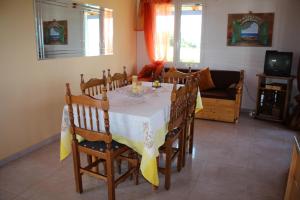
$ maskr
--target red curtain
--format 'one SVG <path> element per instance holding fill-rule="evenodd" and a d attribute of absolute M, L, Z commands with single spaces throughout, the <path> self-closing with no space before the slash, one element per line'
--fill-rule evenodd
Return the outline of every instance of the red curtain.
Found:
<path fill-rule="evenodd" d="M 140 5 L 140 14 L 144 16 L 144 34 L 146 46 L 148 54 L 150 61 L 154 64 L 159 63 L 160 65 L 162 61 L 157 61 L 155 57 L 155 45 L 154 41 L 156 30 L 155 31 L 156 23 L 156 17 L 155 6 L 159 4 L 167 4 L 171 3 L 171 0 L 141 0 Z"/>

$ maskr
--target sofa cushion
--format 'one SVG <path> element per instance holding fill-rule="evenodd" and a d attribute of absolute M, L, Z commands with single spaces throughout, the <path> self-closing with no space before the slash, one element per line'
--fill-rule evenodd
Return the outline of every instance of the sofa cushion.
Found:
<path fill-rule="evenodd" d="M 210 89 L 215 88 L 215 87 L 210 71 L 208 67 L 207 67 L 203 69 L 202 69 L 198 72 L 199 74 L 199 79 L 200 77 L 199 83 L 199 87 L 200 91 Z"/>
<path fill-rule="evenodd" d="M 208 98 L 224 99 L 231 100 L 235 100 L 236 96 L 236 92 L 235 88 L 222 89 L 216 88 L 211 89 L 202 91 L 201 92 L 201 97 Z"/>
<path fill-rule="evenodd" d="M 231 85 L 233 84 L 237 84 L 239 82 L 240 78 L 240 71 L 236 71 L 218 70 L 212 70 L 210 71 L 211 73 L 212 79 L 216 88 L 222 89 L 226 89 L 227 88 Z"/>

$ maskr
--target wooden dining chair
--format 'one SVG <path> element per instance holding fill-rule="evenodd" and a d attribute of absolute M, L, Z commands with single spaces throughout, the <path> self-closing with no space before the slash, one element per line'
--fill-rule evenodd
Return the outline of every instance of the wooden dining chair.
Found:
<path fill-rule="evenodd" d="M 91 96 L 94 96 L 102 94 L 103 91 L 102 90 L 105 86 L 106 88 L 106 79 L 105 70 L 103 70 L 103 72 L 102 79 L 94 78 L 93 78 L 86 82 L 84 80 L 84 76 L 85 75 L 81 74 L 81 81 L 80 86 L 82 93 L 83 94 Z"/>
<path fill-rule="evenodd" d="M 183 151 L 183 157 L 182 159 L 183 163 L 182 165 L 184 168 L 186 160 L 186 156 L 187 146 L 189 154 L 192 154 L 193 149 L 194 131 L 194 124 L 195 114 L 197 102 L 198 93 L 199 77 L 195 74 L 189 78 L 186 83 L 187 89 L 187 116 L 187 124 L 185 133 L 184 138 Z"/>
<path fill-rule="evenodd" d="M 66 84 L 66 94 L 65 99 L 68 106 L 72 139 L 72 149 L 74 169 L 76 187 L 76 191 L 80 193 L 83 191 L 82 184 L 82 175 L 85 174 L 92 176 L 98 179 L 106 181 L 108 186 L 108 200 L 115 200 L 115 190 L 116 186 L 134 173 L 136 182 L 138 178 L 138 161 L 135 156 L 129 157 L 124 156 L 124 153 L 128 151 L 128 155 L 133 155 L 130 148 L 113 140 L 110 131 L 110 124 L 108 111 L 109 109 L 109 100 L 108 100 L 105 87 L 102 91 L 102 98 L 101 100 L 85 95 L 73 96 L 71 93 L 69 84 Z M 130 163 L 130 168 L 122 175 L 116 179 L 114 175 L 114 161 L 120 159 L 125 160 Z M 82 153 L 95 158 L 93 161 L 90 160 L 87 165 L 83 166 L 80 159 Z M 100 162 L 105 162 L 105 169 L 103 173 L 93 170 Z M 79 142 L 76 136 L 81 136 L 84 140 Z"/>
<path fill-rule="evenodd" d="M 185 84 L 187 79 L 190 75 L 190 73 L 187 73 L 181 72 L 174 68 L 171 68 L 168 72 L 164 73 L 163 74 L 163 82 L 166 83 L 173 83 L 174 81 L 180 84 Z"/>
<path fill-rule="evenodd" d="M 109 68 L 108 70 L 108 74 L 107 81 L 110 92 L 112 90 L 114 90 L 118 88 L 126 86 L 128 84 L 126 68 L 124 65 L 123 69 L 123 73 L 116 73 L 112 76 Z"/>
<path fill-rule="evenodd" d="M 159 158 L 157 159 L 158 167 L 159 171 L 165 175 L 165 189 L 169 190 L 171 183 L 171 165 L 173 161 L 177 157 L 177 171 L 179 172 L 182 167 L 182 157 L 184 133 L 186 127 L 187 97 L 187 87 L 183 86 L 177 89 L 177 85 L 175 82 L 174 84 L 171 96 L 171 101 L 170 120 L 168 126 L 168 132 L 165 139 L 165 143 L 159 148 L 160 154 L 165 154 L 165 166 L 160 168 L 159 163 Z M 175 147 L 176 143 L 178 143 L 178 147 Z"/>

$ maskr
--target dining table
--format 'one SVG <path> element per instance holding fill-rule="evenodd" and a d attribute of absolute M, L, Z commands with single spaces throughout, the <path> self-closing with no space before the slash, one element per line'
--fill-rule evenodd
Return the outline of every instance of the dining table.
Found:
<path fill-rule="evenodd" d="M 157 163 L 156 159 L 159 155 L 159 147 L 163 145 L 165 141 L 165 137 L 168 131 L 168 124 L 170 116 L 171 100 L 171 93 L 173 88 L 173 84 L 165 83 L 161 83 L 160 87 L 153 88 L 151 82 L 142 82 L 142 88 L 140 93 L 132 93 L 132 85 L 128 85 L 124 87 L 111 91 L 107 92 L 109 103 L 109 112 L 110 132 L 114 140 L 118 142 L 126 145 L 141 155 L 140 170 L 145 179 L 155 186 L 159 186 L 159 181 Z M 62 116 L 61 130 L 60 147 L 60 160 L 64 160 L 71 152 L 71 143 L 72 137 L 71 133 L 69 115 L 67 106 L 64 106 Z M 199 91 L 196 106 L 196 111 L 202 110 L 202 103 Z M 101 95 L 95 96 L 95 98 L 101 99 Z M 83 140 L 79 136 L 78 140 Z"/>

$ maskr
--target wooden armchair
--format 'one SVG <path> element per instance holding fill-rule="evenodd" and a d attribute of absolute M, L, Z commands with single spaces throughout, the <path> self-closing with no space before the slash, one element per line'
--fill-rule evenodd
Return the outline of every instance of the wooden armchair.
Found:
<path fill-rule="evenodd" d="M 108 109 L 109 111 L 109 103 L 106 92 L 106 89 L 103 90 L 102 100 L 95 99 L 86 95 L 72 96 L 70 89 L 69 84 L 66 84 L 66 94 L 65 99 L 68 106 L 72 137 L 72 149 L 74 169 L 76 187 L 76 191 L 80 193 L 83 191 L 82 184 L 82 175 L 87 174 L 96 178 L 107 182 L 108 187 L 108 200 L 115 200 L 115 189 L 117 185 L 133 174 L 135 175 L 137 184 L 138 172 L 138 160 L 133 157 L 127 157 L 123 156 L 125 152 L 131 152 L 130 148 L 113 140 L 110 131 Z M 115 180 L 114 173 L 114 160 L 119 160 L 120 158 L 129 162 L 129 167 L 128 171 Z M 80 156 L 82 153 L 88 156 L 88 163 L 85 167 L 81 165 Z M 104 173 L 100 173 L 99 170 L 95 170 L 100 162 L 105 163 L 105 168 Z M 77 139 L 76 134 L 84 138 L 80 143 Z M 75 120 L 74 113 L 78 116 Z M 93 118 L 93 110 L 95 114 Z M 93 161 L 91 157 L 95 158 Z"/>
<path fill-rule="evenodd" d="M 86 82 L 84 80 L 84 76 L 85 75 L 81 74 L 81 81 L 80 86 L 82 93 L 83 94 L 90 95 L 88 96 L 93 96 L 102 94 L 102 89 L 106 87 L 106 79 L 105 72 L 103 69 L 103 78 L 101 79 L 93 78 Z"/>
<path fill-rule="evenodd" d="M 186 126 L 186 122 L 187 100 L 187 90 L 186 86 L 180 87 L 178 90 L 175 82 L 172 90 L 171 99 L 171 103 L 170 120 L 168 126 L 168 133 L 167 133 L 164 145 L 159 148 L 160 153 L 165 153 L 165 167 L 159 167 L 159 171 L 165 175 L 165 189 L 169 190 L 171 183 L 171 164 L 173 160 L 177 157 L 177 171 L 180 171 L 182 167 L 183 142 L 184 143 L 183 139 Z M 178 148 L 173 146 L 178 142 Z M 158 167 L 159 165 L 159 159 L 158 161 Z"/>
<path fill-rule="evenodd" d="M 238 71 L 214 70 L 210 70 L 211 76 L 215 86 L 215 88 L 201 91 L 202 102 L 203 104 L 203 109 L 196 114 L 196 118 L 214 120 L 228 122 L 238 122 L 238 118 L 239 118 L 242 99 L 243 88 L 244 74 L 244 70 Z"/>
<path fill-rule="evenodd" d="M 107 83 L 110 91 L 113 90 L 117 89 L 118 88 L 126 86 L 128 83 L 128 79 L 126 69 L 125 65 L 123 68 L 123 73 L 116 73 L 112 76 L 109 68 L 108 71 Z"/>

